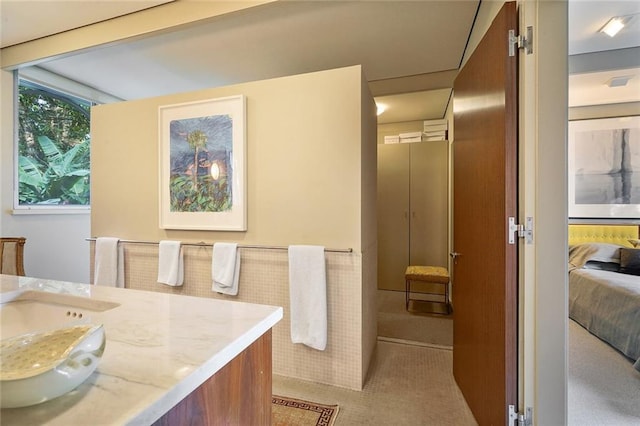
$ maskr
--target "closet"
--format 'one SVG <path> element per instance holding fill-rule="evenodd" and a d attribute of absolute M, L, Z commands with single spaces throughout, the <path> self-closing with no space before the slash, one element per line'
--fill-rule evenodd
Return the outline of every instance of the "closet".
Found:
<path fill-rule="evenodd" d="M 378 182 L 377 210 L 378 216 L 378 289 L 404 291 L 405 287 L 404 275 L 407 265 L 427 265 L 448 267 L 448 141 L 429 141 L 427 142 L 378 144 Z"/>

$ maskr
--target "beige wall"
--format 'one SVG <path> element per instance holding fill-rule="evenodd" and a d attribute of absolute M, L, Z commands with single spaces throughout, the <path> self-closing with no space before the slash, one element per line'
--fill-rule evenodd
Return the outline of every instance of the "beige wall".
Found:
<path fill-rule="evenodd" d="M 13 111 L 14 97 L 12 92 L 13 82 L 13 73 L 8 71 L 0 70 L 0 111 L 3 112 L 0 118 L 0 157 L 0 163 L 2 166 L 0 170 L 0 201 L 1 205 L 0 216 L 0 235 L 7 235 L 4 231 L 4 221 L 5 209 L 12 208 L 12 204 L 7 204 L 12 198 L 13 188 L 4 183 L 13 181 L 13 161 L 11 160 L 14 151 L 13 142 L 13 114 L 7 114 L 6 111 Z"/>
<path fill-rule="evenodd" d="M 362 314 L 362 334 L 361 341 L 362 362 L 361 378 L 364 383 L 377 341 L 377 206 L 377 181 L 376 108 L 375 103 L 370 93 L 366 79 L 363 75 L 361 88 L 362 94 L 362 110 L 361 129 L 362 137 L 361 154 L 362 158 L 361 181 L 361 201 L 362 279 L 362 300 L 361 304 Z"/>
<path fill-rule="evenodd" d="M 14 158 L 13 75 L 11 70 L 45 62 L 50 59 L 106 44 L 123 42 L 157 32 L 169 31 L 207 20 L 215 19 L 219 16 L 268 3 L 274 0 L 240 1 L 191 2 L 176 1 L 91 25 L 3 48 L 0 51 L 0 108 L 1 114 L 0 169 L 0 198 L 1 202 L 0 227 L 2 235 L 18 235 L 27 237 L 25 249 L 25 268 L 28 276 L 77 282 L 89 282 L 89 245 L 86 240 L 90 235 L 90 214 L 51 214 L 16 214 L 12 211 L 13 203 L 13 164 Z"/>
<path fill-rule="evenodd" d="M 274 245 L 315 244 L 335 248 L 350 248 L 361 251 L 362 216 L 372 214 L 369 210 L 362 211 L 362 131 L 361 124 L 362 94 L 362 75 L 360 65 L 348 68 L 248 83 L 194 92 L 99 106 L 92 109 L 92 204 L 91 229 L 93 237 L 114 236 L 127 239 L 150 240 L 233 241 L 243 243 Z M 247 102 L 247 179 L 248 231 L 240 232 L 166 230 L 158 228 L 158 106 L 228 96 L 245 94 Z"/>
<path fill-rule="evenodd" d="M 92 236 L 111 236 L 133 240 L 229 241 L 261 245 L 319 244 L 331 248 L 354 248 L 354 253 L 327 254 L 329 322 L 327 350 L 321 352 L 291 343 L 289 336 L 289 312 L 287 262 L 286 251 L 243 248 L 238 297 L 225 297 L 211 291 L 211 250 L 206 248 L 187 249 L 184 287 L 170 288 L 157 284 L 157 247 L 125 244 L 125 285 L 130 288 L 271 304 L 283 306 L 285 319 L 274 330 L 274 371 L 278 374 L 354 389 L 361 389 L 375 348 L 377 335 L 376 312 L 376 133 L 375 107 L 360 66 L 346 68 L 96 107 L 92 111 Z M 247 103 L 247 157 L 248 231 L 242 232 L 166 230 L 158 228 L 158 172 L 158 106 L 245 94 Z"/>
<path fill-rule="evenodd" d="M 273 370 L 274 374 L 361 391 L 368 365 L 362 362 L 372 356 L 359 344 L 363 339 L 362 314 L 360 307 L 362 256 L 356 253 L 326 253 L 327 301 L 327 348 L 323 351 L 319 351 L 300 344 L 292 344 L 290 334 L 290 308 L 288 284 L 288 260 L 287 251 L 244 248 L 239 250 L 241 265 L 237 296 L 228 296 L 211 291 L 211 263 L 212 247 L 184 246 L 184 285 L 177 287 L 157 284 L 158 245 L 122 244 L 125 269 L 125 287 L 131 289 L 270 305 L 283 307 L 283 319 L 273 327 Z"/>

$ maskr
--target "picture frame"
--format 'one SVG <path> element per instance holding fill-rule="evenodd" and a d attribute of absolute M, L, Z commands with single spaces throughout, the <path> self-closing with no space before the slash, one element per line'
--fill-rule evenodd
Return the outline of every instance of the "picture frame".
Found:
<path fill-rule="evenodd" d="M 246 176 L 246 100 L 244 95 L 233 96 L 164 106 L 159 106 L 159 227 L 165 229 L 247 231 Z"/>
<path fill-rule="evenodd" d="M 569 218 L 640 219 L 640 115 L 623 117 L 603 118 L 574 121 L 569 121 L 568 150 L 568 201 Z"/>

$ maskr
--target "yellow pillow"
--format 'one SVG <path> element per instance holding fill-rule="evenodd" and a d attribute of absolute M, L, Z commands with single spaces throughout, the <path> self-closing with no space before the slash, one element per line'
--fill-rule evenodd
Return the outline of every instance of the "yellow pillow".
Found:
<path fill-rule="evenodd" d="M 640 248 L 640 239 L 630 239 L 628 240 L 634 247 L 639 248 Z"/>

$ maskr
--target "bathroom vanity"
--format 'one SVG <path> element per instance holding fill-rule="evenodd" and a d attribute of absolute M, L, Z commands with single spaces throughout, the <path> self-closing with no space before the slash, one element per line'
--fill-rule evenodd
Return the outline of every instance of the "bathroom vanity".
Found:
<path fill-rule="evenodd" d="M 2 426 L 32 424 L 63 425 L 92 424 L 142 425 L 208 424 L 269 424 L 271 420 L 271 328 L 282 319 L 283 310 L 279 307 L 161 293 L 105 287 L 24 277 L 0 275 L 0 336 L 4 339 L 20 333 L 50 329 L 78 323 L 103 324 L 106 337 L 106 347 L 96 371 L 74 390 L 52 400 L 26 407 L 1 409 Z"/>

